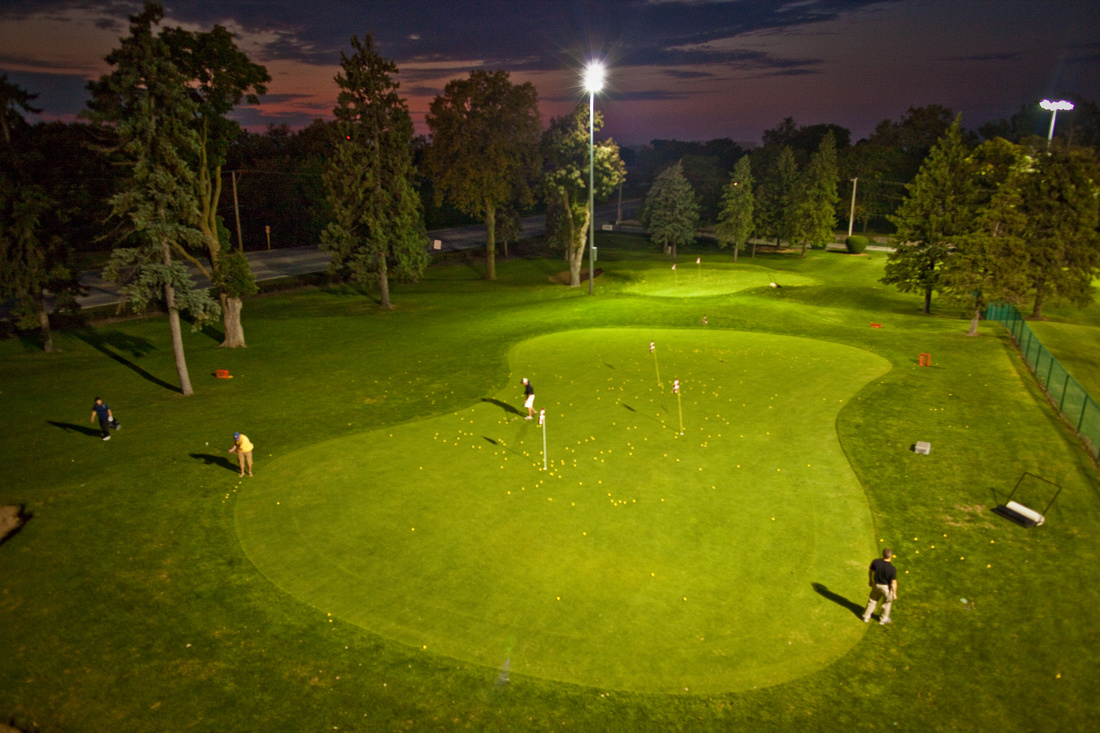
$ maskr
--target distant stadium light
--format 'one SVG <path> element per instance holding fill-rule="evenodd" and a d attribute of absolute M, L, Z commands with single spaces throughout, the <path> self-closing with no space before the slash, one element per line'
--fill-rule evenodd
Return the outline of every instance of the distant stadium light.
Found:
<path fill-rule="evenodd" d="M 1044 99 L 1040 103 L 1040 107 L 1045 110 L 1051 111 L 1052 115 L 1048 135 L 1048 150 L 1050 149 L 1053 137 L 1057 112 L 1061 110 L 1069 111 L 1074 109 L 1074 105 L 1071 101 L 1061 100 L 1052 101 Z"/>

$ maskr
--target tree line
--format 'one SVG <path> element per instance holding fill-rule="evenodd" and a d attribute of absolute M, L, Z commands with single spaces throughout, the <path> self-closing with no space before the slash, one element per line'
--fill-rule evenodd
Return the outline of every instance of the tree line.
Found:
<path fill-rule="evenodd" d="M 52 349 L 46 293 L 62 308 L 73 305 L 82 254 L 112 245 L 105 275 L 118 281 L 125 301 L 139 311 L 155 304 L 168 312 L 182 393 L 191 393 L 180 333 L 181 312 L 197 326 L 220 317 L 226 347 L 245 347 L 241 304 L 257 288 L 243 253 L 246 237 L 236 212 L 242 209 L 253 223 L 262 217 L 279 238 L 318 243 L 332 254 L 331 276 L 377 290 L 382 307 L 391 307 L 389 279 L 416 280 L 427 266 L 426 228 L 473 219 L 486 223 L 486 280 L 494 280 L 496 249 L 518 239 L 520 216 L 534 206 L 545 206 L 550 241 L 569 261 L 571 286 L 577 286 L 592 215 L 588 208 L 589 128 L 600 131 L 601 115 L 591 120 L 585 104 L 543 126 L 534 85 L 512 83 L 507 72 L 478 70 L 450 82 L 430 106 L 427 138 L 415 137 L 406 102 L 400 95 L 396 64 L 378 54 L 370 36 L 352 38 L 341 58 L 335 119 L 295 131 L 275 126 L 263 134 L 247 133 L 227 115 L 240 104 L 256 104 L 271 79 L 264 67 L 251 61 L 223 26 L 200 32 L 162 25 L 163 7 L 148 1 L 106 60 L 112 69 L 91 84 L 86 122 L 26 124 L 36 96 L 0 77 L 0 297 L 13 300 L 20 326 L 41 329 L 45 349 Z M 642 215 L 654 240 L 673 256 L 701 222 L 714 224 L 719 244 L 739 251 L 752 235 L 792 243 L 804 250 L 830 242 L 842 202 L 838 183 L 858 176 L 863 195 L 855 216 L 864 223 L 882 218 L 897 226 L 901 244 L 886 273 L 891 282 L 927 293 L 961 291 L 950 273 L 979 249 L 962 250 L 961 223 L 918 232 L 915 208 L 927 169 L 949 133 L 971 149 L 984 134 L 990 150 L 1033 149 L 1037 116 L 1029 109 L 973 133 L 962 132 L 949 109 L 933 106 L 912 109 L 899 121 L 882 121 L 872 135 L 852 146 L 848 130 L 835 125 L 798 126 L 790 117 L 763 135 L 763 144 L 749 151 L 727 139 L 691 144 L 658 140 L 638 151 L 622 150 L 611 138 L 597 140 L 593 149 L 596 195 L 601 199 L 623 184 L 647 192 Z M 1073 147 L 1052 154 L 1076 161 L 1100 144 L 1097 106 L 1083 101 L 1061 127 Z M 969 195 L 967 241 L 1004 244 L 1004 222 L 981 239 L 972 224 L 1009 205 L 993 194 L 989 170 Z M 1082 298 L 1078 281 L 1054 270 L 1033 281 L 1039 314 L 1043 297 Z M 195 288 L 187 264 L 211 280 L 212 292 Z M 1010 288 L 986 284 L 985 297 L 1014 298 Z M 1062 252 L 1047 257 L 1064 269 L 1082 258 Z M 246 230 L 249 248 L 261 246 L 254 224 Z M 1021 187 L 1029 179 L 1020 172 L 1010 182 Z M 996 173 L 1014 169 L 997 158 Z"/>

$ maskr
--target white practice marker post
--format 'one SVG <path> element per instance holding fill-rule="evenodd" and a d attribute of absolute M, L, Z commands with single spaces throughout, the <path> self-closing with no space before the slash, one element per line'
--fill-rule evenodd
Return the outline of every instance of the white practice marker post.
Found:
<path fill-rule="evenodd" d="M 653 355 L 654 359 L 656 374 L 657 379 L 659 388 L 664 388 L 660 378 L 659 370 L 659 366 L 655 349 L 655 342 L 651 340 L 650 347 L 650 353 Z"/>
<path fill-rule="evenodd" d="M 674 380 L 673 390 L 677 397 L 680 427 L 680 435 L 684 435 L 684 429 L 682 413 L 682 402 L 680 390 L 680 383 L 678 379 Z"/>
<path fill-rule="evenodd" d="M 546 413 L 545 409 L 540 409 L 538 425 L 543 430 L 543 444 L 544 466 L 544 470 L 548 470 L 547 441 L 545 421 L 545 417 Z"/>

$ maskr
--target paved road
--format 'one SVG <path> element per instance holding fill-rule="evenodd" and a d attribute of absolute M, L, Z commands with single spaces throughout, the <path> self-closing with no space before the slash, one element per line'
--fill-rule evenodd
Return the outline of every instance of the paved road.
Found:
<path fill-rule="evenodd" d="M 262 281 L 327 271 L 331 255 L 314 247 L 293 247 L 275 250 L 248 252 L 247 256 L 257 281 Z M 429 240 L 440 240 L 440 251 L 458 251 L 485 245 L 485 227 L 481 225 L 428 231 Z M 87 293 L 76 300 L 82 309 L 115 304 L 119 299 L 117 285 L 103 281 L 100 270 L 83 271 L 80 280 Z M 524 238 L 545 235 L 545 217 L 540 215 L 521 219 L 521 231 Z M 616 203 L 597 207 L 597 226 L 614 222 L 619 208 Z M 641 200 L 629 200 L 622 203 L 624 219 L 635 218 Z M 191 272 L 198 286 L 205 288 L 211 285 L 193 266 Z"/>

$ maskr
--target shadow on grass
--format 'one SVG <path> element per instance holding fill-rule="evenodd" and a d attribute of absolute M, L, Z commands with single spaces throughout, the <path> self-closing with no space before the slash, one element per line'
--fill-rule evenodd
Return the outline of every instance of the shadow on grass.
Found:
<path fill-rule="evenodd" d="M 815 582 L 811 584 L 816 593 L 827 599 L 847 609 L 860 618 L 865 610 L 863 606 L 851 601 L 845 597 L 830 591 L 825 585 Z"/>
<path fill-rule="evenodd" d="M 181 392 L 180 388 L 157 377 L 123 356 L 118 352 L 128 352 L 131 357 L 140 357 L 151 351 L 155 350 L 155 346 L 147 339 L 131 336 L 118 331 L 108 331 L 100 332 L 88 327 L 73 330 L 74 335 L 103 354 L 133 371 L 147 381 L 174 392 Z"/>
<path fill-rule="evenodd" d="M 487 402 L 501 407 L 505 412 L 518 415 L 522 415 L 523 413 L 515 407 L 509 404 L 499 400 L 491 398 L 482 398 L 482 402 Z"/>
<path fill-rule="evenodd" d="M 101 431 L 95 428 L 81 425 L 50 420 L 45 421 L 51 425 L 67 432 L 76 432 L 90 436 L 101 437 Z"/>
<path fill-rule="evenodd" d="M 239 472 L 239 468 L 238 464 L 223 456 L 209 454 L 191 453 L 190 456 L 195 459 L 204 461 L 204 465 L 214 465 L 222 467 L 234 472 Z"/>

